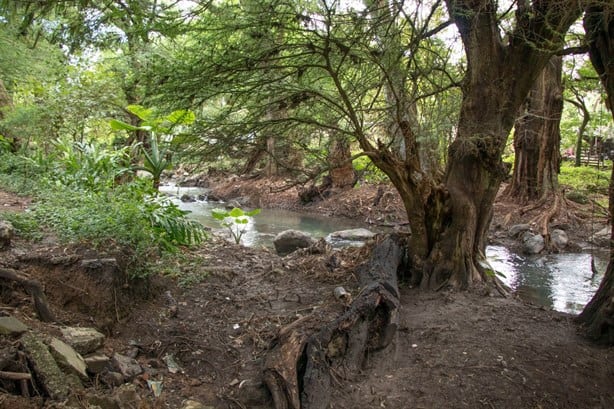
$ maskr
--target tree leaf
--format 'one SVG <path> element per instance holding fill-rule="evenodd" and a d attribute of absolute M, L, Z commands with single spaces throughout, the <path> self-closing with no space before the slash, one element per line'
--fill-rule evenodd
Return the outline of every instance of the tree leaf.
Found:
<path fill-rule="evenodd" d="M 234 218 L 238 218 L 245 215 L 245 212 L 241 209 L 236 207 L 232 209 L 228 215 L 229 216 Z"/>
<path fill-rule="evenodd" d="M 122 121 L 121 121 L 114 119 L 110 119 L 109 123 L 112 129 L 117 130 L 122 130 L 135 131 L 140 130 L 143 128 L 131 125 Z"/>
<path fill-rule="evenodd" d="M 154 116 L 154 110 L 150 108 L 145 108 L 144 106 L 140 105 L 128 105 L 126 108 L 127 111 L 135 115 L 144 121 L 147 121 L 151 120 Z"/>

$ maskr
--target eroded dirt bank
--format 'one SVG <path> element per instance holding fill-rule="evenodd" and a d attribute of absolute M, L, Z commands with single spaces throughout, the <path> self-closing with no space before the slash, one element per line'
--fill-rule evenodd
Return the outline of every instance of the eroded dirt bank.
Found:
<path fill-rule="evenodd" d="M 146 372 L 130 380 L 140 397 L 139 408 L 183 408 L 189 398 L 215 408 L 272 408 L 271 398 L 262 382 L 262 365 L 279 329 L 298 320 L 315 331 L 347 308 L 333 296 L 333 289 L 339 285 L 358 295 L 356 267 L 368 254 L 367 248 L 317 254 L 298 253 L 282 258 L 265 249 L 249 249 L 216 239 L 178 258 L 165 269 L 171 275 L 181 273 L 183 286 L 173 278 L 152 281 L 131 299 L 113 298 L 114 291 L 79 274 L 78 261 L 93 254 L 88 250 L 59 245 L 51 241 L 32 243 L 16 240 L 11 248 L 0 253 L 0 267 L 16 268 L 39 280 L 44 285 L 58 322 L 46 325 L 36 319 L 30 298 L 17 284 L 1 282 L 0 304 L 3 314 L 13 315 L 41 333 L 58 335 L 60 325 L 98 327 L 107 337 L 101 351 L 110 356 L 115 352 L 134 355 Z M 512 298 L 504 299 L 479 291 L 468 293 L 424 293 L 401 284 L 400 328 L 392 349 L 368 358 L 365 367 L 358 371 L 340 370 L 332 374 L 332 408 L 614 408 L 614 349 L 596 346 L 584 339 L 572 316 L 529 305 Z M 72 407 L 48 399 L 43 395 L 27 399 L 11 394 L 5 383 L 0 398 L 0 408 L 70 407 L 86 408 L 87 397 L 94 393 L 111 395 L 114 389 L 97 377 L 91 377 L 84 390 L 73 391 Z M 4 193 L 0 195 L 0 205 L 18 210 L 28 205 L 23 199 Z M 164 388 L 160 397 L 154 398 L 146 380 L 160 380 Z M 172 374 L 164 358 L 173 356 L 181 369 Z M 96 300 L 90 307 L 83 301 L 83 291 Z M 169 293 L 176 309 L 169 313 Z M 3 346 L 17 342 L 3 337 Z M 66 263 L 49 263 L 61 256 Z"/>

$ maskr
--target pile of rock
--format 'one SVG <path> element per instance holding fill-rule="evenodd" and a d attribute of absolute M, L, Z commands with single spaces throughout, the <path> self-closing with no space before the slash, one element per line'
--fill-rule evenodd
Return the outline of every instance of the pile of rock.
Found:
<path fill-rule="evenodd" d="M 161 393 L 161 384 L 149 381 L 162 376 L 161 370 L 141 366 L 136 359 L 138 348 L 125 355 L 116 353 L 109 356 L 102 351 L 105 336 L 93 328 L 69 327 L 60 328 L 61 337 L 51 336 L 29 328 L 22 322 L 14 317 L 0 317 L 0 334 L 11 340 L 10 346 L 0 350 L 0 378 L 4 384 L 14 382 L 13 389 L 7 391 L 27 397 L 35 390 L 53 400 L 66 402 L 63 407 L 67 409 L 83 407 L 83 402 L 77 401 L 77 396 L 86 402 L 89 407 L 116 409 L 143 407 L 144 399 L 155 400 Z M 139 393 L 135 378 L 142 374 L 147 374 L 141 378 L 148 379 L 147 384 L 151 390 L 148 398 L 143 398 Z M 102 393 L 99 389 L 93 392 L 85 389 L 87 384 L 94 379 L 106 385 L 112 392 Z M 181 408 L 207 408 L 197 402 L 187 400 Z M 166 361 L 169 372 L 181 370 L 171 357 Z"/>

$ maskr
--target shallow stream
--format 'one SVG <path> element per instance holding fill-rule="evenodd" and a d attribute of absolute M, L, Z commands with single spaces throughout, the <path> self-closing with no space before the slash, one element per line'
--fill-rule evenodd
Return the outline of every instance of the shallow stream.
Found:
<path fill-rule="evenodd" d="M 518 295 L 522 298 L 555 310 L 577 314 L 581 311 L 597 289 L 603 277 L 607 265 L 608 255 L 605 251 L 589 253 L 572 253 L 531 256 L 518 255 L 501 246 L 488 246 L 487 256 L 493 268 L 502 275 L 502 279 Z M 335 231 L 364 227 L 374 231 L 373 227 L 354 220 L 275 209 L 264 209 L 246 226 L 242 241 L 245 246 L 259 246 L 272 247 L 273 238 L 282 231 L 292 229 L 303 231 L 317 238 L 325 237 Z M 223 203 L 203 201 L 189 202 L 182 202 L 178 199 L 185 194 L 196 196 L 207 193 L 207 189 L 169 186 L 163 186 L 160 190 L 173 198 L 180 207 L 191 212 L 190 216 L 213 230 L 222 232 L 218 221 L 211 216 L 211 209 L 224 207 Z M 590 264 L 593 257 L 599 274 L 593 275 Z M 351 243 L 335 243 L 339 245 L 356 245 Z"/>

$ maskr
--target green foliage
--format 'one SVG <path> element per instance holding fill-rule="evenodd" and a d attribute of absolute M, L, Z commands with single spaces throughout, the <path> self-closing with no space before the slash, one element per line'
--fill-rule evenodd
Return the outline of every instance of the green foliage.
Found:
<path fill-rule="evenodd" d="M 0 154 L 7 152 L 9 152 L 11 148 L 11 143 L 8 139 L 1 135 L 0 136 Z"/>
<path fill-rule="evenodd" d="M 117 149 L 109 149 L 93 142 L 72 142 L 65 139 L 59 139 L 54 142 L 55 152 L 55 159 L 53 163 L 56 167 L 54 171 L 56 178 L 65 185 L 78 187 L 93 191 L 98 191 L 109 188 L 115 185 L 117 179 L 123 175 L 130 172 L 130 153 L 128 147 Z"/>
<path fill-rule="evenodd" d="M 387 176 L 378 168 L 377 168 L 367 156 L 361 156 L 353 160 L 353 165 L 354 169 L 359 176 L 359 178 L 365 181 L 374 183 L 385 182 L 388 180 Z"/>
<path fill-rule="evenodd" d="M 236 244 L 240 243 L 242 237 L 245 232 L 245 228 L 252 217 L 260 213 L 262 209 L 255 209 L 251 211 L 246 211 L 235 207 L 230 211 L 219 209 L 213 209 L 211 212 L 212 217 L 220 221 L 220 225 L 228 229 Z"/>
<path fill-rule="evenodd" d="M 15 216 L 16 227 L 28 234 L 39 226 L 49 227 L 64 242 L 87 242 L 97 248 L 126 250 L 133 255 L 130 270 L 134 274 L 146 274 L 150 271 L 144 267 L 155 257 L 166 252 L 175 252 L 179 246 L 198 244 L 207 238 L 202 225 L 186 217 L 187 213 L 178 208 L 170 199 L 158 195 L 146 181 L 137 179 L 129 183 L 117 185 L 111 182 L 113 171 L 109 172 L 106 166 L 110 163 L 106 158 L 114 156 L 109 153 L 102 155 L 98 148 L 81 150 L 59 149 L 59 153 L 69 153 L 66 157 L 59 155 L 48 158 L 48 163 L 39 159 L 28 158 L 5 154 L 0 159 L 0 184 L 3 188 L 22 189 L 20 185 L 10 185 L 9 180 L 29 179 L 32 187 L 26 192 L 35 196 L 36 202 L 27 216 Z M 78 162 L 95 172 L 99 170 L 100 179 L 86 178 L 78 167 Z M 34 170 L 49 166 L 54 170 L 45 175 Z M 102 170 L 97 168 L 93 157 L 100 157 Z M 81 159 L 77 160 L 73 157 L 73 153 Z"/>
<path fill-rule="evenodd" d="M 559 183 L 568 187 L 572 190 L 587 193 L 597 193 L 607 195 L 611 170 L 611 164 L 608 160 L 604 167 L 600 169 L 586 166 L 575 167 L 570 163 L 564 162 L 561 167 L 561 171 L 559 177 Z"/>
<path fill-rule="evenodd" d="M 144 131 L 150 133 L 148 147 L 140 146 L 144 157 L 143 166 L 134 167 L 138 170 L 146 171 L 152 175 L 154 189 L 158 189 L 162 172 L 170 167 L 171 163 L 171 152 L 169 147 L 161 147 L 158 139 L 158 135 L 162 135 L 171 140 L 176 129 L 181 126 L 191 124 L 195 121 L 195 116 L 193 112 L 186 110 L 177 110 L 166 116 L 158 116 L 153 108 L 146 108 L 140 105 L 129 105 L 127 110 L 142 120 L 139 126 L 135 126 L 119 120 L 113 119 L 110 122 L 111 128 L 117 131 Z"/>
<path fill-rule="evenodd" d="M 0 211 L 0 220 L 5 220 L 10 222 L 15 229 L 18 235 L 28 240 L 38 241 L 43 237 L 40 224 L 31 212 L 4 212 Z"/>

